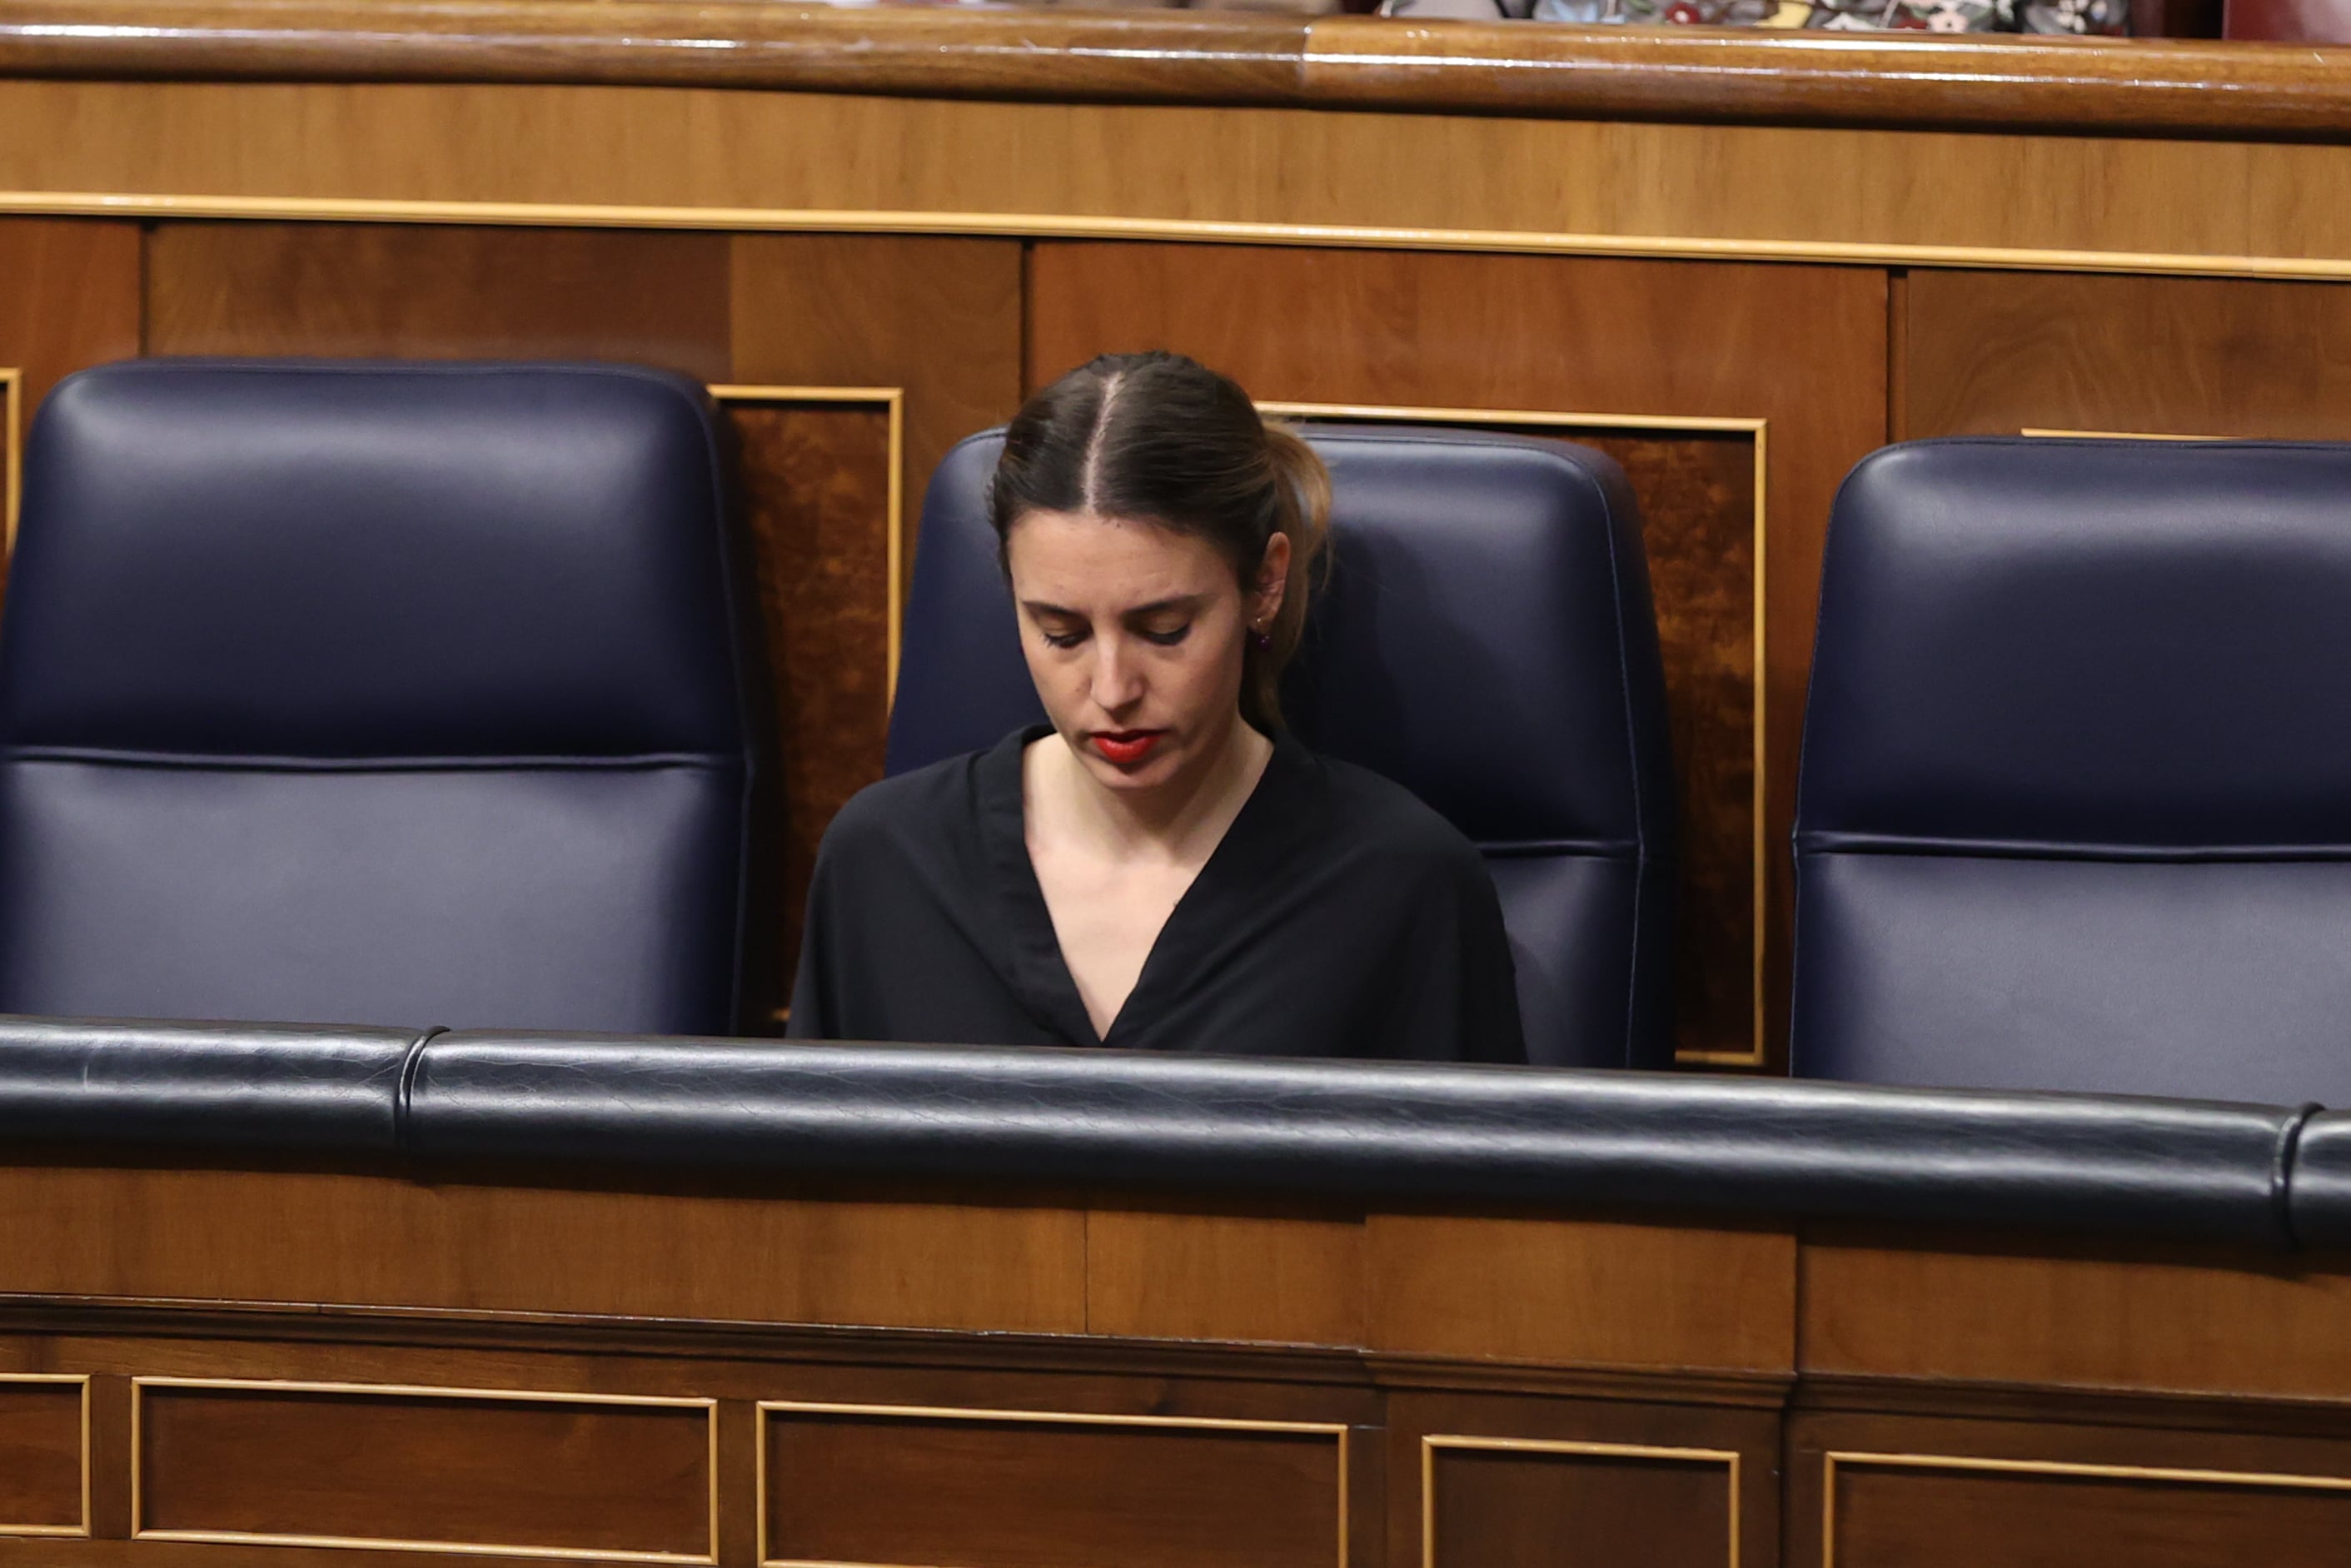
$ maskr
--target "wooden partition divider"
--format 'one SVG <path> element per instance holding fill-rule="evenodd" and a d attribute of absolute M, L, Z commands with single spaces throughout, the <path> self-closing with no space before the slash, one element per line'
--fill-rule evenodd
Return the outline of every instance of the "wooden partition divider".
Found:
<path fill-rule="evenodd" d="M 0 1536 L 42 1536 L 40 1562 L 335 1563 L 396 1550 L 454 1563 L 522 1554 L 571 1562 L 1178 1568 L 1496 1568 L 1635 1565 L 2335 1563 L 2351 1516 L 2351 1277 L 2340 1260 L 2231 1247 L 1436 1207 L 1411 1208 L 824 1181 L 665 1180 L 580 1172 L 417 1181 L 397 1170 L 177 1170 L 73 1163 L 0 1166 Z"/>

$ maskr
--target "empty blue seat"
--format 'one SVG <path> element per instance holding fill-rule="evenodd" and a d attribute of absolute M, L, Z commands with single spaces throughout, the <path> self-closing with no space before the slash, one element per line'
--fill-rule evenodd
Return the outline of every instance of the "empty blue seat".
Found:
<path fill-rule="evenodd" d="M 1514 949 L 1527 1044 L 1534 1061 L 1588 1066 L 1663 1065 L 1671 1060 L 1671 957 L 1674 936 L 1673 791 L 1658 651 L 1636 507 L 1614 463 L 1597 452 L 1561 443 L 1458 431 L 1322 427 L 1308 435 L 1333 473 L 1332 567 L 1283 696 L 1285 717 L 1309 745 L 1399 780 L 1483 848 L 1494 875 Z M 926 498 L 889 742 L 893 773 L 987 746 L 1044 716 L 1027 672 L 985 502 L 1002 440 L 993 432 L 967 439 L 942 464 Z"/>
<path fill-rule="evenodd" d="M 751 747 L 738 592 L 706 398 L 694 382 L 627 367 L 160 361 L 117 363 L 68 379 L 45 402 L 27 444 L 21 528 L 0 622 L 0 1011 L 62 1015 L 705 1032 L 733 1028 L 742 990 Z"/>
<path fill-rule="evenodd" d="M 2351 1097 L 2351 446 L 2017 439 L 1929 441 L 1883 450 L 1856 467 L 1836 502 L 1829 536 L 1800 785 L 1793 1066 L 1806 1076 L 1917 1084 L 2109 1091 L 2283 1102 Z"/>

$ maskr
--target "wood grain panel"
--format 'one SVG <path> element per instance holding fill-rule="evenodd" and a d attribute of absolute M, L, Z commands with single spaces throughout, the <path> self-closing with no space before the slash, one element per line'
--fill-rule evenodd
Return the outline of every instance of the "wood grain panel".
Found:
<path fill-rule="evenodd" d="M 1377 1349 L 1431 1354 L 1479 1356 L 1566 1365 L 1646 1366 L 1740 1371 L 1786 1371 L 1794 1365 L 1796 1248 L 1792 1235 L 1766 1229 L 1720 1229 L 1591 1221 L 1374 1215 L 1369 1219 L 1371 1343 Z"/>
<path fill-rule="evenodd" d="M 395 1176 L 329 1173 L 121 1170 L 22 1168 L 0 1184 L 0 1256 L 9 1260 L 9 1290 L 32 1293 L 431 1307 L 778 1323 L 809 1322 L 1076 1333 L 1084 1328 L 1083 1215 L 1073 1210 L 884 1199 L 831 1201 L 768 1192 L 626 1192 L 469 1185 L 458 1180 L 427 1189 Z"/>
<path fill-rule="evenodd" d="M 1885 278 L 1872 272 L 1574 259 L 1107 244 L 1040 244 L 1032 261 L 1029 365 L 1040 382 L 1097 352 L 1163 346 L 1195 354 L 1270 402 L 1769 421 L 1765 578 L 1766 1059 L 1779 1060 L 1792 891 L 1786 843 L 1826 511 L 1837 482 L 1885 437 Z M 1708 854 L 1694 919 L 1699 952 L 1731 951 L 1751 920 L 1750 871 L 1719 852 L 1750 809 L 1727 731 L 1738 723 L 1739 608 L 1752 599 L 1751 517 L 1737 516 L 1747 480 L 1732 476 L 1744 442 L 1706 444 L 1624 450 L 1651 487 L 1643 499 L 1660 553 L 1661 612 L 1683 665 L 1676 722 L 1691 735 L 1694 787 L 1707 792 L 1691 842 Z M 1745 954 L 1700 975 L 1690 1049 L 1708 1050 L 1720 1038 L 1721 970 L 1751 975 Z"/>
<path fill-rule="evenodd" d="M 2337 440 L 2351 437 L 2351 290 L 2336 285 L 2244 280 L 1917 271 L 1907 279 L 1904 377 L 1909 434 L 2008 434 L 2035 428 Z"/>
<path fill-rule="evenodd" d="M 2011 1469 L 1907 1458 L 1896 1460 L 1852 1458 L 1834 1466 L 1825 1563 L 1839 1568 L 1972 1568 L 1994 1563 L 2016 1568 L 2069 1568 L 2084 1563 L 2126 1563 L 2149 1568 L 2229 1568 L 2249 1563 L 2314 1567 L 2340 1563 L 2351 1527 L 2351 1479 L 2270 1478 L 2229 1472 L 2100 1470 L 2021 1463 Z"/>
<path fill-rule="evenodd" d="M 140 352 L 140 232 L 134 223 L 0 217 L 0 421 L 14 412 L 15 421 L 0 430 L 0 521 L 12 543 L 21 483 L 22 447 L 35 413 L 58 379 L 76 371 Z"/>
<path fill-rule="evenodd" d="M 1364 1227 L 1361 1218 L 1184 1213 L 1176 1210 L 1097 1209 L 1089 1212 L 1087 1231 L 1088 1326 L 1092 1333 L 1130 1337 L 1356 1345 L 1364 1343 Z"/>
<path fill-rule="evenodd" d="M 51 81 L 0 81 L 0 189 L 16 209 L 102 214 L 289 216 L 327 211 L 302 203 L 392 203 L 376 214 L 450 222 L 528 221 L 1050 235 L 1149 233 L 1151 225 L 1198 225 L 1200 238 L 1313 238 L 1322 242 L 1968 265 L 2351 270 L 2351 205 L 2335 198 L 2351 174 L 2351 145 L 1924 133 L 1489 117 L 987 102 L 625 88 Z M 117 195 L 174 198 L 144 209 Z"/>
<path fill-rule="evenodd" d="M 140 231 L 137 223 L 0 217 L 0 365 L 21 371 L 22 414 L 27 423 L 57 381 L 74 371 L 138 354 L 141 350 Z"/>
<path fill-rule="evenodd" d="M 788 999 L 800 942 L 800 928 L 816 849 L 833 815 L 859 789 L 881 778 L 888 713 L 887 657 L 893 593 L 890 578 L 891 410 L 876 404 L 730 401 L 724 407 L 736 441 L 738 483 L 762 609 L 782 780 L 780 939 L 772 956 L 775 997 Z"/>
<path fill-rule="evenodd" d="M 856 1413 L 786 1409 L 768 1411 L 766 1433 L 766 1561 L 788 1563 L 935 1564 L 946 1568 L 1093 1568 L 1107 1563 L 1143 1568 L 1225 1568 L 1238 1562 L 1272 1568 L 1331 1568 L 1344 1562 L 1343 1443 L 1337 1430 L 1280 1430 L 1238 1423 L 1103 1423 L 1077 1418 L 1016 1420 L 975 1418 L 976 1412 Z"/>
<path fill-rule="evenodd" d="M 79 1533 L 84 1528 L 84 1385 L 78 1380 L 26 1379 L 0 1375 L 0 1538 L 24 1534 Z"/>
<path fill-rule="evenodd" d="M 1734 1455 L 1697 1450 L 1646 1449 L 1630 1445 L 1437 1440 L 1427 1451 L 1426 1470 L 1430 1516 L 1424 1568 L 1552 1568 L 1567 1545 L 1576 1568 L 1724 1568 L 1739 1562 L 1738 1479 Z"/>
<path fill-rule="evenodd" d="M 964 436 L 1009 418 L 1020 401 L 1021 246 L 1015 241 L 895 235 L 740 235 L 732 242 L 732 353 L 735 379 L 743 382 L 899 387 L 904 391 L 904 494 L 908 503 L 908 548 L 927 480 L 948 448 Z M 910 570 L 914 550 L 902 549 L 902 564 Z"/>
<path fill-rule="evenodd" d="M 668 1403 L 528 1399 L 442 1393 L 152 1383 L 139 1386 L 135 1537 L 306 1542 L 320 1544 L 410 1543 L 530 1549 L 549 1555 L 655 1557 L 690 1562 L 714 1560 L 710 1406 Z"/>
<path fill-rule="evenodd" d="M 727 334 L 726 241 L 719 235 L 599 230 L 201 223 L 160 225 L 149 241 L 146 286 L 148 349 L 152 353 L 523 359 L 605 359 L 656 365 L 709 380 L 726 379 Z"/>
<path fill-rule="evenodd" d="M 2351 1341 L 2341 1330 L 2351 1307 L 2351 1277 L 2275 1257 L 2189 1247 L 2081 1250 L 2021 1244 L 2012 1250 L 1927 1250 L 1870 1239 L 1821 1239 L 1805 1246 L 1802 1336 L 1805 1371 L 1982 1383 L 2218 1392 L 2284 1398 L 2351 1397 Z"/>

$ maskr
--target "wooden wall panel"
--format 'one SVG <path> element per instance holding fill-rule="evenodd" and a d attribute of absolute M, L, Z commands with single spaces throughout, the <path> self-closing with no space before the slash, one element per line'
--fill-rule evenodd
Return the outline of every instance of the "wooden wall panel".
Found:
<path fill-rule="evenodd" d="M 1902 374 L 1906 436 L 2015 433 L 2026 428 L 2333 440 L 2351 438 L 2351 287 L 2342 284 L 1926 270 L 1908 275 Z"/>
<path fill-rule="evenodd" d="M 0 1540 L 13 1535 L 78 1532 L 84 1528 L 84 1385 L 78 1379 L 32 1379 L 0 1375 Z"/>
<path fill-rule="evenodd" d="M 13 534 L 16 503 L 21 485 L 21 447 L 37 408 L 58 379 L 75 371 L 139 353 L 141 341 L 141 231 L 133 222 L 0 217 L 0 523 Z M 13 402 L 15 422 L 5 419 Z"/>
<path fill-rule="evenodd" d="M 350 225 L 165 223 L 157 226 L 149 242 L 146 281 L 147 345 L 149 353 L 517 359 L 593 358 L 644 363 L 722 381 L 727 370 L 726 240 L 718 235 L 612 230 Z"/>
<path fill-rule="evenodd" d="M 1520 256 L 1103 243 L 1038 245 L 1031 260 L 1029 362 L 1035 383 L 1100 351 L 1174 347 L 1228 371 L 1266 401 L 1767 421 L 1766 699 L 1766 1060 L 1777 1062 L 1783 1031 L 1791 868 L 1785 856 L 1821 548 L 1829 500 L 1845 471 L 1886 437 L 1886 281 L 1873 270 Z M 1671 556 L 1677 540 L 1697 548 L 1711 536 L 1680 507 L 1709 494 L 1703 481 L 1669 487 L 1656 501 L 1662 584 L 1690 580 Z M 1736 563 L 1699 563 L 1708 571 L 1736 586 Z M 1704 599 L 1668 611 L 1697 616 Z"/>
<path fill-rule="evenodd" d="M 427 1189 L 388 1176 L 332 1173 L 111 1170 L 44 1166 L 16 1171 L 0 1187 L 0 1250 L 10 1291 L 145 1298 L 340 1303 L 758 1322 L 820 1322 L 1073 1333 L 1084 1328 L 1083 1214 L 1050 1207 L 880 1199 L 831 1203 L 778 1193 L 621 1192 L 445 1183 Z"/>
<path fill-rule="evenodd" d="M 1792 1234 L 1766 1229 L 1717 1229 L 1596 1221 L 1373 1215 L 1370 1223 L 1369 1280 L 1370 1343 L 1377 1349 L 1425 1354 L 1490 1356 L 1556 1364 L 1786 1372 L 1794 1365 L 1796 1247 Z"/>
<path fill-rule="evenodd" d="M 787 1409 L 766 1414 L 767 1562 L 956 1565 L 959 1568 L 1092 1568 L 1110 1563 L 1139 1568 L 1225 1568 L 1240 1562 L 1267 1568 L 1344 1568 L 1343 1440 L 1338 1430 L 1278 1430 L 1239 1423 L 1155 1424 L 975 1418 L 977 1412 L 847 1413 Z"/>
<path fill-rule="evenodd" d="M 399 1542 L 521 1549 L 583 1555 L 659 1553 L 690 1562 L 714 1558 L 713 1407 L 691 1403 L 525 1399 L 446 1392 L 295 1387 L 267 1384 L 238 1387 L 156 1382 L 139 1387 L 135 1537 L 345 1545 Z"/>
<path fill-rule="evenodd" d="M 1022 247 L 1018 241 L 893 235 L 757 235 L 732 241 L 732 352 L 735 380 L 747 382 L 903 388 L 905 393 L 904 479 L 909 546 L 928 477 L 948 448 L 964 436 L 1009 418 L 1021 398 Z M 914 551 L 901 555 L 910 570 Z"/>
<path fill-rule="evenodd" d="M 737 447 L 742 501 L 768 643 L 781 786 L 768 809 L 781 812 L 780 831 L 764 853 L 781 853 L 778 945 L 771 955 L 776 1001 L 788 1000 L 814 854 L 825 826 L 855 791 L 881 776 L 889 703 L 887 653 L 895 602 L 891 575 L 892 409 L 872 403 L 730 401 L 724 404 Z"/>
<path fill-rule="evenodd" d="M 1364 1284 L 1367 1231 L 1361 1215 L 1198 1214 L 1169 1210 L 1096 1208 L 1087 1214 L 1088 1328 L 1092 1333 L 1136 1337 L 1358 1345 L 1364 1343 Z"/>
<path fill-rule="evenodd" d="M 2169 1391 L 2222 1391 L 2281 1398 L 2351 1398 L 2351 1340 L 2341 1330 L 2351 1305 L 2351 1275 L 2283 1257 L 2258 1262 L 2217 1248 L 2026 1245 L 1979 1251 L 1918 1249 L 1894 1237 L 1826 1234 L 1804 1247 L 1802 1335 L 1807 1368 L 1823 1375 Z"/>
<path fill-rule="evenodd" d="M 1731 1456 L 1691 1449 L 1678 1454 L 1631 1445 L 1489 1442 L 1494 1445 L 1437 1444 L 1429 1452 L 1426 1472 L 1430 1489 L 1426 1568 L 1552 1568 L 1565 1558 L 1580 1568 L 1725 1568 L 1737 1563 L 1737 1471 Z"/>

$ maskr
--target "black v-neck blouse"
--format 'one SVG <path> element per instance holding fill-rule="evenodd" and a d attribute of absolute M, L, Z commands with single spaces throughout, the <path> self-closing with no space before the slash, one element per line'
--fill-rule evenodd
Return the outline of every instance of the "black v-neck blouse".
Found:
<path fill-rule="evenodd" d="M 1255 789 L 1168 919 L 1106 1039 L 1098 1037 L 1063 958 L 1025 842 L 1021 752 L 1044 728 L 1016 732 L 990 750 L 948 760 L 868 787 L 830 825 L 817 856 L 788 1032 L 794 1038 L 958 1044 L 1123 1047 L 1229 1054 L 1523 1061 L 1512 962 L 1493 883 L 1478 852 L 1458 831 L 1400 786 L 1353 765 L 1317 757 L 1284 733 Z"/>

